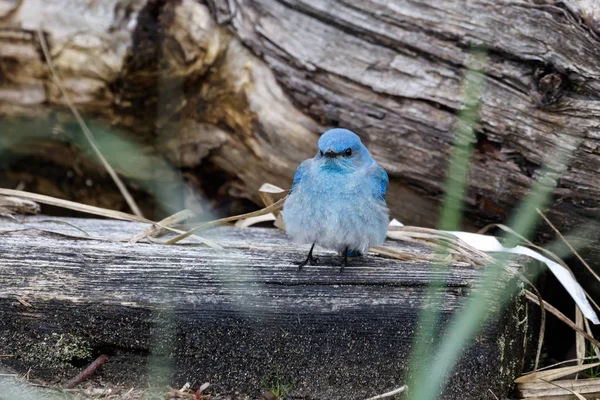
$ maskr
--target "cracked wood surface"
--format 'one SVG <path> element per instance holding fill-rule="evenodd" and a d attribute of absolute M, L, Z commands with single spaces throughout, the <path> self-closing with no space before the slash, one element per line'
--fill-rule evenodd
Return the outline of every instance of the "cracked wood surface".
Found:
<path fill-rule="evenodd" d="M 195 379 L 252 394 L 260 391 L 262 380 L 278 371 L 282 379 L 297 383 L 293 393 L 312 399 L 359 399 L 390 390 L 404 382 L 419 310 L 431 302 L 425 296 L 425 284 L 434 276 L 445 281 L 447 286 L 439 288 L 442 327 L 476 286 L 482 270 L 457 261 L 447 269 L 432 268 L 427 261 L 397 261 L 371 255 L 351 260 L 350 265 L 342 274 L 331 264 L 340 261 L 334 253 L 317 249 L 322 265 L 306 267 L 299 273 L 294 263 L 305 256 L 307 249 L 292 244 L 280 230 L 263 228 L 221 228 L 201 233 L 223 246 L 225 250 L 211 249 L 189 242 L 174 246 L 146 243 L 133 244 L 122 242 L 147 227 L 143 224 L 104 220 L 27 216 L 24 223 L 5 219 L 0 222 L 0 353 L 15 355 L 0 361 L 4 365 L 22 371 L 31 367 L 32 376 L 67 379 L 77 372 L 77 366 L 104 352 L 110 358 L 95 378 L 118 384 L 143 384 L 148 377 L 148 362 L 166 362 L 172 368 L 168 374 L 176 386 Z M 517 294 L 498 316 L 490 320 L 466 351 L 443 398 L 484 399 L 491 388 L 498 396 L 508 392 L 524 358 L 524 297 Z M 399 241 L 386 244 L 416 254 L 431 255 L 432 249 Z M 502 280 L 496 290 L 515 289 L 515 280 Z M 76 358 L 60 346 L 79 352 Z"/>
<path fill-rule="evenodd" d="M 195 190 L 210 194 L 215 202 L 233 198 L 259 200 L 257 190 L 265 181 L 288 188 L 297 164 L 313 155 L 319 131 L 331 126 L 344 126 L 356 131 L 391 177 L 387 198 L 394 217 L 410 225 L 433 226 L 437 222 L 439 202 L 444 192 L 447 164 L 462 98 L 462 86 L 472 47 L 488 49 L 485 80 L 467 200 L 467 226 L 481 226 L 489 222 L 503 222 L 534 183 L 541 165 L 555 162 L 557 149 L 572 152 L 566 174 L 556 178 L 557 185 L 548 215 L 563 232 L 597 218 L 600 194 L 600 68 L 599 11 L 596 3 L 588 0 L 544 1 L 525 0 L 419 1 L 220 0 L 167 2 L 159 0 L 88 2 L 66 1 L 2 0 L 0 10 L 0 145 L 4 150 L 0 176 L 6 186 L 25 182 L 27 189 L 114 208 L 124 208 L 124 202 L 85 148 L 41 55 L 34 30 L 42 26 L 51 45 L 53 59 L 77 107 L 88 114 L 98 136 L 107 137 L 108 126 L 139 149 L 118 150 L 118 144 L 105 143 L 108 158 L 129 181 L 149 216 L 166 197 L 178 211 L 185 204 L 201 212 L 208 207 L 190 194 Z"/>
<path fill-rule="evenodd" d="M 329 124 L 353 127 L 368 140 L 370 149 L 392 177 L 435 196 L 444 192 L 446 167 L 458 110 L 461 104 L 464 71 L 470 61 L 469 47 L 474 46 L 488 49 L 487 77 L 481 101 L 481 120 L 477 126 L 477 141 L 468 199 L 473 214 L 497 220 L 513 207 L 532 184 L 539 166 L 554 161 L 557 147 L 574 151 L 571 167 L 559 181 L 552 217 L 557 220 L 574 219 L 582 221 L 596 214 L 600 189 L 598 148 L 600 107 L 600 56 L 598 35 L 557 4 L 538 5 L 526 1 L 424 2 L 367 2 L 302 0 L 298 1 L 242 1 L 237 4 L 230 23 L 232 31 L 266 61 L 295 103 L 310 115 L 317 115 Z M 399 198 L 392 187 L 389 198 L 393 210 L 403 207 L 394 201 Z"/>

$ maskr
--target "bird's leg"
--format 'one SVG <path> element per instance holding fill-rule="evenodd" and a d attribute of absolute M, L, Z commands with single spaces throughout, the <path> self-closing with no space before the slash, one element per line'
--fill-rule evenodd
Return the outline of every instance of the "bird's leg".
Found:
<path fill-rule="evenodd" d="M 347 246 L 344 251 L 344 257 L 340 267 L 340 273 L 343 272 L 344 268 L 348 266 L 348 254 L 349 250 Z"/>
<path fill-rule="evenodd" d="M 298 268 L 299 272 L 302 268 L 302 267 L 308 264 L 312 265 L 316 265 L 318 263 L 318 259 L 314 257 L 313 257 L 312 253 L 315 246 L 315 242 L 311 247 L 307 257 L 305 260 L 298 264 Z"/>

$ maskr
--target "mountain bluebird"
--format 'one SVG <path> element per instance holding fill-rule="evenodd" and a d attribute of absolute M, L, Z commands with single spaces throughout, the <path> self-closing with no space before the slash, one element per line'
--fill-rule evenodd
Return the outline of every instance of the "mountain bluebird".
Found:
<path fill-rule="evenodd" d="M 303 161 L 297 169 L 289 195 L 285 201 L 282 213 L 288 235 L 296 242 L 312 244 L 306 259 L 299 264 L 299 270 L 306 264 L 315 265 L 318 261 L 312 254 L 315 244 L 335 250 L 344 257 L 340 272 L 347 264 L 348 255 L 359 255 L 365 253 L 370 246 L 382 244 L 386 236 L 389 218 L 385 197 L 388 180 L 387 173 L 376 163 L 357 135 L 347 129 L 332 129 L 325 132 L 318 141 L 318 151 L 314 158 Z"/>

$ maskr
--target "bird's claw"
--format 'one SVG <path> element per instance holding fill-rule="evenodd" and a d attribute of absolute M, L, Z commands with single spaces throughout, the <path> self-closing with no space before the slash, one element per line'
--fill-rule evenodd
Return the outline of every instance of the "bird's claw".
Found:
<path fill-rule="evenodd" d="M 342 261 L 339 265 L 340 265 L 340 268 L 339 273 L 342 273 L 344 269 L 344 268 L 348 266 L 348 258 L 349 250 L 347 246 L 346 249 L 345 249 Z"/>
<path fill-rule="evenodd" d="M 313 243 L 308 254 L 306 259 L 300 263 L 298 265 L 298 271 L 300 271 L 304 265 L 309 264 L 312 266 L 316 265 L 318 263 L 318 259 L 312 255 L 315 245 L 315 243 Z"/>
<path fill-rule="evenodd" d="M 302 267 L 308 264 L 312 266 L 314 266 L 318 264 L 318 258 L 312 257 L 307 257 L 307 258 L 298 264 L 298 269 L 299 271 L 303 268 Z"/>

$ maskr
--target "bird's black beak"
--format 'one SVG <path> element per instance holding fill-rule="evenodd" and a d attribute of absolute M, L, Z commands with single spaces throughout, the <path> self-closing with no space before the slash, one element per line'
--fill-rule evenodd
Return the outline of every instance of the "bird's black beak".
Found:
<path fill-rule="evenodd" d="M 328 158 L 336 158 L 338 155 L 338 153 L 337 153 L 332 150 L 328 149 L 324 154 L 325 157 Z"/>

